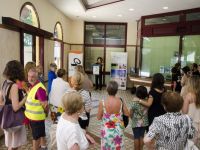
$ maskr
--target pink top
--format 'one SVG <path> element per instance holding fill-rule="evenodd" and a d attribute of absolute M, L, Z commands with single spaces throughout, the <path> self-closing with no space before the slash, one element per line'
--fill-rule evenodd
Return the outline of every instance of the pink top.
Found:
<path fill-rule="evenodd" d="M 41 87 L 37 90 L 36 94 L 35 99 L 40 100 L 42 102 L 47 101 L 47 96 L 46 91 L 42 88 Z M 31 85 L 30 89 L 34 87 L 35 85 L 39 83 L 39 81 L 38 81 L 33 85 Z"/>

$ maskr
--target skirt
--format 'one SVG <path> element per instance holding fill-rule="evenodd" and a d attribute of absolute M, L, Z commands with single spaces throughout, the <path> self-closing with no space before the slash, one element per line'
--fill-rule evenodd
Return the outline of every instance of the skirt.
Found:
<path fill-rule="evenodd" d="M 5 138 L 5 143 L 6 147 L 12 148 L 16 148 L 26 144 L 27 142 L 27 138 L 25 125 L 23 125 L 19 127 L 15 127 L 8 130 L 4 130 Z"/>

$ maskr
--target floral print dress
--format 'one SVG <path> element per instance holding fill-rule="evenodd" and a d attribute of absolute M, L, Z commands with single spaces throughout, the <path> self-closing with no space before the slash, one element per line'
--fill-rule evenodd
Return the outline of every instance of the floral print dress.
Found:
<path fill-rule="evenodd" d="M 124 143 L 123 139 L 124 135 L 123 131 L 124 129 L 124 125 L 122 117 L 122 103 L 121 105 L 120 112 L 116 114 L 111 114 L 107 113 L 105 108 L 104 101 L 102 101 L 103 103 L 103 115 L 102 120 L 101 137 L 101 150 L 123 150 L 124 148 Z"/>

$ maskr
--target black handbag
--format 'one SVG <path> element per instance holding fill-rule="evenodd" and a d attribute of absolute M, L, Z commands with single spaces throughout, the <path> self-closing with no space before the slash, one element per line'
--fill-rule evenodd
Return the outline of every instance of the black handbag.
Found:
<path fill-rule="evenodd" d="M 122 98 L 119 99 L 122 101 L 122 111 L 123 115 L 122 115 L 124 123 L 125 128 L 128 126 L 129 122 L 129 117 L 125 115 L 124 116 L 123 107 L 124 104 Z"/>

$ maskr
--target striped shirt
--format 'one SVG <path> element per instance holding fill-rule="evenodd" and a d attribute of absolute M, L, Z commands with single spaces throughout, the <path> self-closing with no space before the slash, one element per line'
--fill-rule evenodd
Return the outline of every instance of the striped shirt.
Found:
<path fill-rule="evenodd" d="M 156 142 L 156 149 L 159 150 L 183 150 L 185 145 L 188 138 L 191 139 L 194 135 L 194 128 L 192 125 L 192 119 L 190 122 L 186 115 L 182 115 L 182 114 L 178 112 L 179 113 L 167 113 L 158 117 L 154 118 L 154 120 L 152 124 L 149 129 L 149 132 L 147 133 L 147 137 L 152 139 L 155 138 Z"/>
<path fill-rule="evenodd" d="M 91 108 L 92 108 L 91 103 L 91 98 L 88 91 L 82 89 L 78 91 L 81 95 L 83 99 L 84 105 L 84 111 L 80 116 L 80 118 L 84 119 L 82 120 L 87 120 L 88 119 L 86 115 L 86 112 L 90 112 Z"/>

